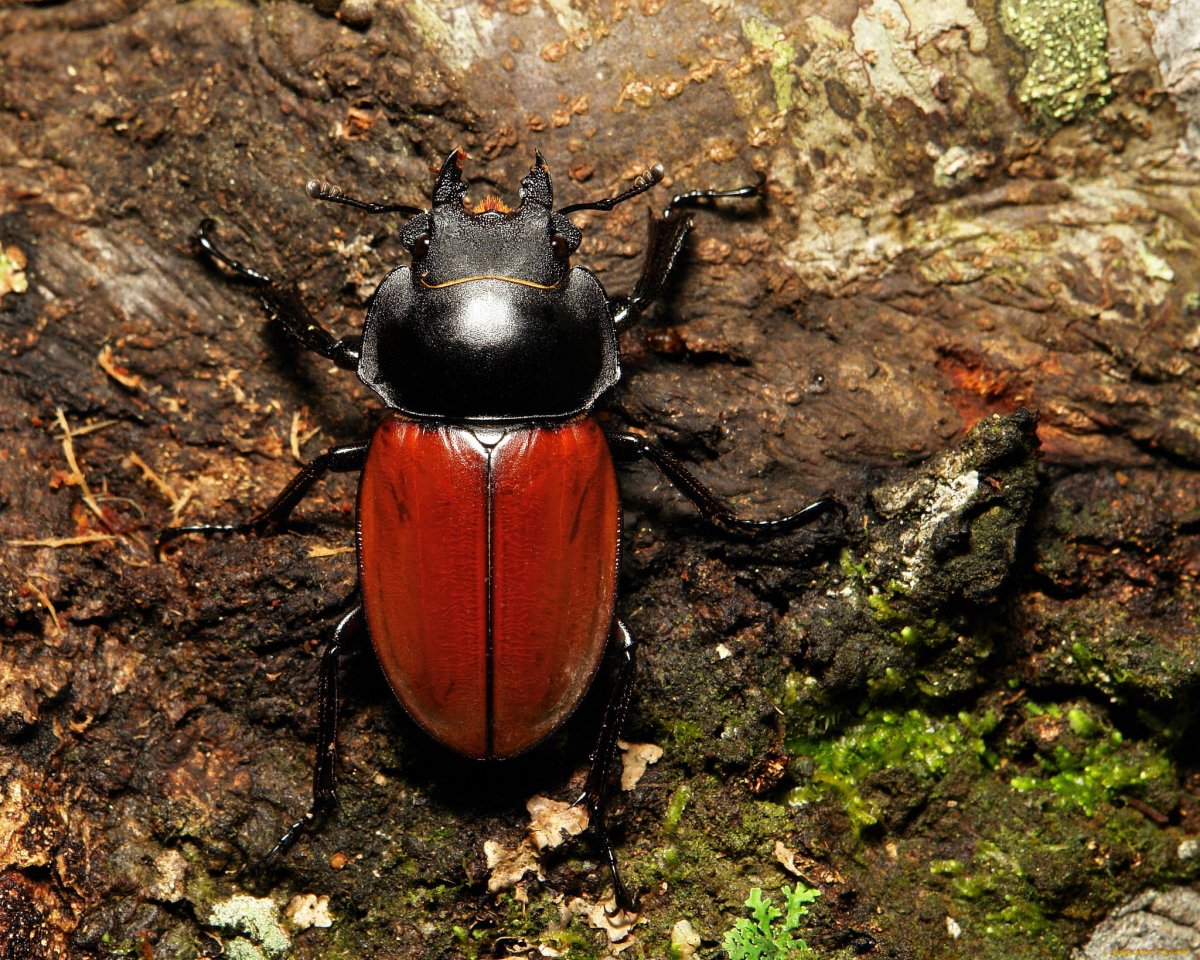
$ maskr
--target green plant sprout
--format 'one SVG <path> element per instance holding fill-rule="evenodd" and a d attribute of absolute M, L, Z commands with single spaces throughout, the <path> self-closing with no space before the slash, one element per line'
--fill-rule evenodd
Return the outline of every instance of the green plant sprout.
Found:
<path fill-rule="evenodd" d="M 725 935 L 723 945 L 731 960 L 802 960 L 813 956 L 805 941 L 793 935 L 801 918 L 809 913 L 807 906 L 820 896 L 820 891 L 798 882 L 793 889 L 785 885 L 780 892 L 784 894 L 786 913 L 776 908 L 768 898 L 764 897 L 760 888 L 752 888 L 744 906 L 750 911 L 752 919 L 739 919 Z"/>

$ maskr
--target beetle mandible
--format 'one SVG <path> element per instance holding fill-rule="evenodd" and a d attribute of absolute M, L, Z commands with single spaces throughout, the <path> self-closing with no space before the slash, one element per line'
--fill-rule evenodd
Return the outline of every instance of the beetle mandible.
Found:
<path fill-rule="evenodd" d="M 212 240 L 213 220 L 202 222 L 197 240 L 205 255 L 256 286 L 262 308 L 300 345 L 357 374 L 389 408 L 369 442 L 333 447 L 303 467 L 268 507 L 243 524 L 176 526 L 160 533 L 155 550 L 182 534 L 257 533 L 282 524 L 316 481 L 329 471 L 361 471 L 357 507 L 358 590 L 319 660 L 318 735 L 311 809 L 288 829 L 265 859 L 270 862 L 334 807 L 338 664 L 341 651 L 365 629 L 391 688 L 415 722 L 439 742 L 471 759 L 500 760 L 529 751 L 562 725 L 587 693 L 608 647 L 618 663 L 582 795 L 592 831 L 609 867 L 619 908 L 634 907 L 620 876 L 604 820 L 617 744 L 633 690 L 637 643 L 615 613 L 621 515 L 614 461 L 648 460 L 692 503 L 705 520 L 729 531 L 748 533 L 788 530 L 842 505 L 829 495 L 782 519 L 737 517 L 658 443 L 636 434 L 607 429 L 591 414 L 620 378 L 618 338 L 660 294 L 692 224 L 685 211 L 717 198 L 757 196 L 762 184 L 674 196 L 660 218 L 651 216 L 643 270 L 630 297 L 609 297 L 592 272 L 569 261 L 582 236 L 567 214 L 585 210 L 606 211 L 649 190 L 664 178 L 662 165 L 650 166 L 623 194 L 554 210 L 551 178 L 541 153 L 522 182 L 516 210 L 494 197 L 468 206 L 460 149 L 453 151 L 437 173 L 430 208 L 363 202 L 317 180 L 306 185 L 309 197 L 366 211 L 409 215 L 400 237 L 412 260 L 388 273 L 372 297 L 362 335 L 335 338 L 305 310 L 295 289 L 229 257 Z"/>

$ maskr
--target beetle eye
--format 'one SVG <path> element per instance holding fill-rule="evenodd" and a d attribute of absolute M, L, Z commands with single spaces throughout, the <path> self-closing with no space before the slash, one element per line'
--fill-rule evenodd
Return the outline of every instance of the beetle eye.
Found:
<path fill-rule="evenodd" d="M 421 258 L 427 253 L 430 245 L 431 237 L 427 232 L 417 237 L 410 245 L 410 250 L 414 258 Z"/>
<path fill-rule="evenodd" d="M 566 260 L 569 256 L 571 252 L 571 248 L 567 239 L 560 235 L 556 234 L 552 236 L 552 247 L 555 257 L 561 260 Z"/>

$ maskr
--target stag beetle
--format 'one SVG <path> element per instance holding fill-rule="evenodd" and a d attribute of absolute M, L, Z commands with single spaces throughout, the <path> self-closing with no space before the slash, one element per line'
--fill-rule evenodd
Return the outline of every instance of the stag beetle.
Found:
<path fill-rule="evenodd" d="M 494 196 L 469 206 L 459 149 L 439 168 L 429 208 L 359 201 L 327 183 L 310 181 L 308 196 L 366 211 L 409 215 L 400 237 L 412 260 L 386 274 L 370 303 L 363 333 L 336 339 L 304 309 L 294 289 L 226 255 L 213 240 L 214 221 L 202 222 L 197 241 L 206 256 L 256 286 L 263 311 L 302 346 L 357 374 L 389 408 L 369 442 L 333 447 L 306 465 L 267 508 L 243 524 L 179 526 L 162 531 L 155 549 L 184 534 L 258 533 L 283 523 L 316 481 L 329 471 L 361 471 L 357 507 L 358 587 L 353 608 L 340 620 L 319 664 L 318 738 L 311 809 L 289 828 L 266 858 L 270 862 L 334 807 L 338 656 L 365 629 L 392 690 L 413 720 L 436 740 L 471 759 L 500 760 L 527 752 L 559 728 L 576 709 L 610 647 L 618 663 L 582 795 L 621 908 L 632 909 L 604 822 L 617 743 L 633 690 L 636 642 L 614 611 L 622 519 L 614 461 L 649 460 L 713 525 L 742 533 L 788 530 L 842 506 L 830 495 L 782 519 L 739 518 L 661 446 L 643 436 L 607 429 L 591 413 L 620 377 L 618 335 L 638 320 L 660 293 L 693 223 L 684 211 L 718 198 L 756 197 L 762 185 L 681 193 L 650 224 L 643 270 L 630 297 L 609 297 L 591 270 L 569 264 L 582 236 L 567 215 L 584 210 L 606 211 L 647 191 L 664 178 L 657 163 L 618 196 L 554 209 L 550 174 L 540 152 L 523 182 L 516 210 Z"/>

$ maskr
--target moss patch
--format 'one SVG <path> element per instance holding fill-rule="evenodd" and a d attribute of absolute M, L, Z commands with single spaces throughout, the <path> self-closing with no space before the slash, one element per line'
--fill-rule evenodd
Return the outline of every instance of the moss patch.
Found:
<path fill-rule="evenodd" d="M 792 750 L 811 759 L 813 766 L 811 781 L 790 792 L 789 801 L 798 805 L 830 794 L 840 799 L 856 831 L 877 822 L 883 816 L 880 804 L 865 793 L 863 787 L 868 778 L 886 771 L 902 771 L 908 774 L 915 788 L 921 790 L 941 777 L 955 758 L 964 757 L 976 760 L 991 757 L 983 738 L 996 726 L 997 719 L 990 711 L 976 718 L 962 712 L 956 717 L 936 718 L 916 709 L 901 712 L 890 710 L 875 711 L 836 738 L 818 741 L 797 737 L 788 743 Z"/>
<path fill-rule="evenodd" d="M 1141 744 L 1127 742 L 1119 731 L 1098 720 L 1084 708 L 1029 703 L 1025 705 L 1030 722 L 1050 731 L 1055 742 L 1045 744 L 1037 755 L 1037 768 L 1012 777 L 1008 783 L 1018 792 L 1047 791 L 1056 803 L 1076 806 L 1090 817 L 1102 803 L 1110 803 L 1119 794 L 1125 793 L 1151 781 L 1165 779 L 1171 775 L 1171 765 L 1166 756 L 1151 751 Z"/>

